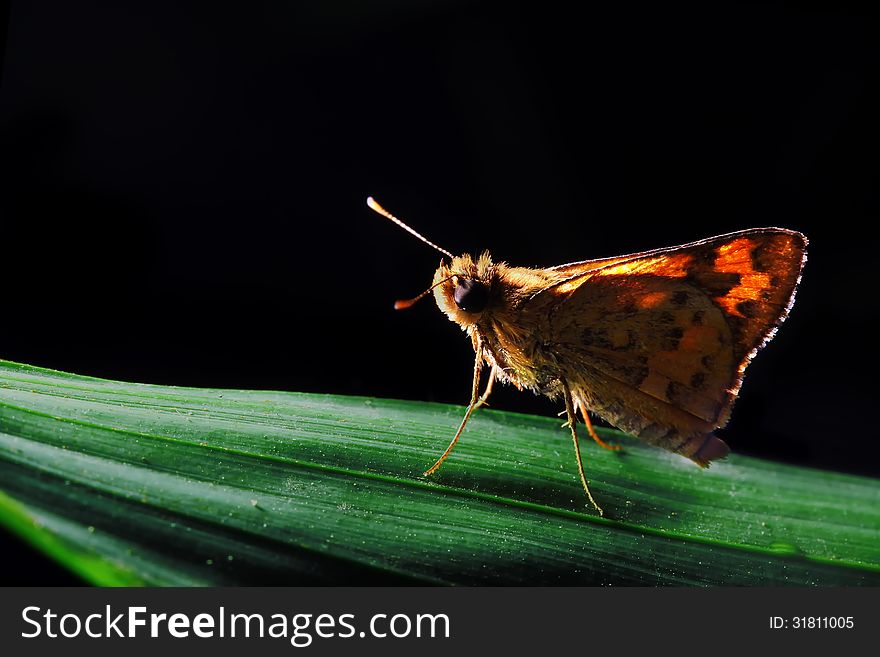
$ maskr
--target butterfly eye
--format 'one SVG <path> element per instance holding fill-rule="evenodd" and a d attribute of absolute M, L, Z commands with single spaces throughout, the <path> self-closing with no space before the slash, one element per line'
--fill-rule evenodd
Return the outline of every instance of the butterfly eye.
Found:
<path fill-rule="evenodd" d="M 477 313 L 482 311 L 486 306 L 488 302 L 488 289 L 482 282 L 471 279 L 458 279 L 453 296 L 456 304 L 462 311 Z"/>

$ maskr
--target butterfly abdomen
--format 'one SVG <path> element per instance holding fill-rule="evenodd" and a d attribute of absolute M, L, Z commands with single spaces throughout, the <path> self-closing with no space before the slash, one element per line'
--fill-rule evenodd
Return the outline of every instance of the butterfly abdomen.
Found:
<path fill-rule="evenodd" d="M 572 388 L 575 403 L 582 415 L 589 410 L 594 412 L 615 427 L 652 445 L 684 456 L 704 467 L 712 461 L 726 456 L 729 452 L 727 444 L 713 434 L 714 423 L 696 418 L 692 415 L 643 393 L 625 388 L 625 384 L 618 385 L 604 378 L 601 384 L 592 382 L 588 374 L 578 380 L 580 384 Z"/>

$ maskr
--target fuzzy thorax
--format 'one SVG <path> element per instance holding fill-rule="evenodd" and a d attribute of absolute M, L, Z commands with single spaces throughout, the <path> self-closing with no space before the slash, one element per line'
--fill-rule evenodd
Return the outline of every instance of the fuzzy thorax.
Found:
<path fill-rule="evenodd" d="M 476 260 L 469 253 L 455 257 L 448 263 L 442 260 L 434 276 L 434 297 L 439 308 L 454 322 L 460 325 L 462 329 L 471 331 L 478 323 L 488 329 L 498 322 L 506 324 L 515 323 L 518 318 L 520 306 L 526 301 L 549 285 L 563 280 L 564 276 L 547 269 L 535 269 L 509 266 L 503 262 L 494 264 L 488 251 L 484 251 Z M 484 285 L 488 293 L 488 302 L 480 312 L 469 312 L 461 309 L 455 300 L 456 287 L 463 281 L 474 281 Z"/>

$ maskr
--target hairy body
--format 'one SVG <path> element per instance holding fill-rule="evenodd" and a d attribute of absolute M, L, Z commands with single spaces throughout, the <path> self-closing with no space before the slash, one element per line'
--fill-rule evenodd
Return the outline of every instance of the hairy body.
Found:
<path fill-rule="evenodd" d="M 434 276 L 434 296 L 439 308 L 470 335 L 477 356 L 475 389 L 483 362 L 491 367 L 489 391 L 494 379 L 566 402 L 566 408 L 579 413 L 598 442 L 587 415 L 590 410 L 617 427 L 653 445 L 686 456 L 704 467 L 730 450 L 712 431 L 726 424 L 750 359 L 772 336 L 791 306 L 805 256 L 806 240 L 800 233 L 775 228 L 744 231 L 681 246 L 616 258 L 581 262 L 544 269 L 519 268 L 493 262 L 488 252 L 475 259 L 466 254 L 441 263 Z M 460 304 L 462 282 L 467 282 L 469 293 L 480 287 L 485 301 L 471 308 Z M 574 431 L 575 413 L 569 412 L 569 423 Z M 475 394 L 470 408 L 481 404 Z"/>

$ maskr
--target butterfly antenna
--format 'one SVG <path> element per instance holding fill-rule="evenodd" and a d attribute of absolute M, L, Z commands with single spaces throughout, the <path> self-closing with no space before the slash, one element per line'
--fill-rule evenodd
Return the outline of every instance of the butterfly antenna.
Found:
<path fill-rule="evenodd" d="M 434 288 L 456 277 L 453 275 L 441 280 L 434 284 L 418 296 L 408 300 L 398 300 L 394 302 L 394 310 L 402 310 L 410 307 L 433 291 Z"/>
<path fill-rule="evenodd" d="M 430 241 L 383 208 L 380 204 L 375 201 L 372 197 L 368 197 L 366 202 L 370 208 L 379 214 L 387 218 L 423 242 L 427 244 L 451 259 L 454 257 L 453 254 Z"/>

